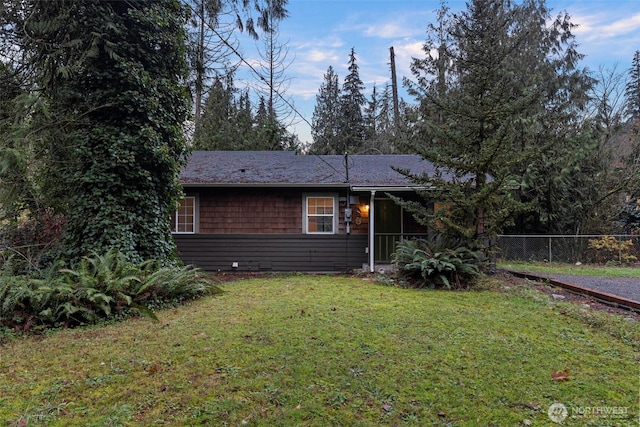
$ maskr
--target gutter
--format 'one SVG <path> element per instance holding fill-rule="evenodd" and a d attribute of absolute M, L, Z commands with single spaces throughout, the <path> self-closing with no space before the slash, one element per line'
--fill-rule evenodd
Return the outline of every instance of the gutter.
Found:
<path fill-rule="evenodd" d="M 380 192 L 406 192 L 429 189 L 423 186 L 353 186 L 348 183 L 211 183 L 189 182 L 179 182 L 183 187 L 198 188 L 325 188 L 329 189 L 334 188 L 344 188 L 356 192 L 367 192 L 367 193 L 379 191 Z"/>
<path fill-rule="evenodd" d="M 429 188 L 422 186 L 352 186 L 351 190 L 355 192 L 374 192 L 378 191 L 383 192 L 406 192 L 420 190 L 425 190 Z"/>
<path fill-rule="evenodd" d="M 325 188 L 329 189 L 334 188 L 351 188 L 347 183 L 333 183 L 329 184 L 323 183 L 248 183 L 199 183 L 179 182 L 183 187 L 196 188 Z"/>

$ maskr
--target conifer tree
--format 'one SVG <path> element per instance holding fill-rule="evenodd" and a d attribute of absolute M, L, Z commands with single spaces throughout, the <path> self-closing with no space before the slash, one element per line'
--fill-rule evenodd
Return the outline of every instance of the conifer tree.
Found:
<path fill-rule="evenodd" d="M 630 153 L 626 158 L 624 164 L 624 171 L 628 181 L 627 192 L 620 217 L 621 223 L 625 232 L 637 233 L 640 228 L 640 209 L 638 209 L 638 200 L 640 200 L 640 51 L 636 51 L 632 60 L 632 64 L 629 70 L 629 76 L 626 87 L 626 110 L 628 117 L 627 127 L 628 131 L 626 136 L 631 147 Z"/>
<path fill-rule="evenodd" d="M 389 154 L 397 151 L 395 146 L 397 130 L 395 123 L 393 103 L 390 85 L 386 85 L 384 90 L 380 96 L 375 84 L 372 90 L 371 96 L 367 102 L 364 110 L 365 136 L 365 140 L 360 151 L 369 154 Z"/>
<path fill-rule="evenodd" d="M 234 130 L 233 118 L 235 115 L 235 104 L 233 90 L 233 78 L 231 72 L 225 80 L 219 77 L 215 79 L 212 85 L 208 90 L 208 94 L 205 100 L 201 117 L 196 123 L 193 139 L 193 148 L 197 150 L 231 150 L 236 142 L 234 135 Z"/>
<path fill-rule="evenodd" d="M 313 142 L 308 152 L 315 154 L 338 154 L 343 152 L 340 142 L 339 125 L 341 111 L 340 104 L 341 89 L 338 80 L 338 76 L 334 71 L 333 67 L 330 65 L 324 76 L 324 80 L 316 97 L 316 103 L 312 119 L 312 131 Z"/>
<path fill-rule="evenodd" d="M 632 60 L 632 64 L 629 70 L 629 79 L 626 87 L 627 113 L 632 118 L 636 119 L 640 118 L 640 51 L 636 51 Z"/>
<path fill-rule="evenodd" d="M 380 105 L 380 99 L 379 99 L 376 85 L 374 84 L 370 97 L 365 106 L 363 119 L 365 126 L 365 138 L 367 141 L 371 141 L 377 138 L 379 132 L 378 123 L 379 125 Z"/>
<path fill-rule="evenodd" d="M 414 125 L 413 149 L 437 166 L 437 173 L 430 177 L 413 177 L 416 182 L 433 189 L 425 197 L 440 202 L 440 208 L 404 203 L 421 221 L 437 230 L 463 239 L 471 245 L 484 246 L 511 221 L 517 212 L 525 207 L 514 191 L 522 181 L 523 169 L 545 152 L 545 146 L 567 136 L 564 130 L 576 122 L 573 115 L 586 100 L 585 94 L 590 82 L 583 73 L 575 69 L 575 62 L 581 57 L 575 50 L 569 17 L 561 14 L 548 26 L 549 13 L 543 1 L 531 0 L 518 5 L 508 2 L 489 0 L 473 0 L 467 3 L 467 10 L 455 15 L 445 13 L 438 16 L 442 26 L 432 26 L 429 31 L 430 37 L 424 46 L 425 58 L 413 62 L 412 67 L 416 81 L 408 86 L 421 103 L 421 109 Z"/>
<path fill-rule="evenodd" d="M 366 99 L 363 93 L 364 85 L 359 75 L 359 69 L 356 58 L 355 50 L 353 47 L 349 55 L 348 68 L 349 73 L 345 77 L 342 87 L 342 94 L 340 100 L 340 113 L 339 132 L 342 145 L 340 154 L 347 153 L 358 153 L 363 146 L 366 135 L 365 124 L 362 110 L 366 103 Z"/>

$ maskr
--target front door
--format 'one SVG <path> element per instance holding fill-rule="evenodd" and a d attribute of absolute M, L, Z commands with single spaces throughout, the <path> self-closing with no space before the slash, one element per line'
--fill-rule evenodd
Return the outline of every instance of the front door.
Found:
<path fill-rule="evenodd" d="M 375 262 L 390 262 L 391 258 L 391 254 L 395 251 L 395 244 L 401 239 L 402 233 L 402 208 L 389 199 L 377 199 L 374 204 L 375 208 L 374 217 L 374 246 Z"/>

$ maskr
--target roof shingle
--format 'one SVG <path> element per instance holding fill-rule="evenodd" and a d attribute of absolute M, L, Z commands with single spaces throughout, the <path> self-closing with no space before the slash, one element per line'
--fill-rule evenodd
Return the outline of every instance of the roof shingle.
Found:
<path fill-rule="evenodd" d="M 408 169 L 415 174 L 433 174 L 435 167 L 417 155 L 348 155 L 348 183 L 344 156 L 337 155 L 298 155 L 290 151 L 193 151 L 186 166 L 180 175 L 180 180 L 183 185 L 213 186 L 234 185 L 284 185 L 299 186 L 324 185 L 374 187 L 391 187 L 410 186 L 414 183 L 392 168 Z"/>

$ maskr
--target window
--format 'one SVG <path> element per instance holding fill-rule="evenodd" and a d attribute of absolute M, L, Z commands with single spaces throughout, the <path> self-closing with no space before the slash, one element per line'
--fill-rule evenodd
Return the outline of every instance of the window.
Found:
<path fill-rule="evenodd" d="M 335 197 L 331 196 L 307 196 L 305 206 L 305 229 L 306 233 L 317 233 L 332 234 L 335 232 L 336 214 Z"/>
<path fill-rule="evenodd" d="M 175 233 L 195 233 L 196 215 L 196 198 L 192 196 L 188 196 L 181 200 L 178 208 L 173 217 L 172 231 Z"/>

